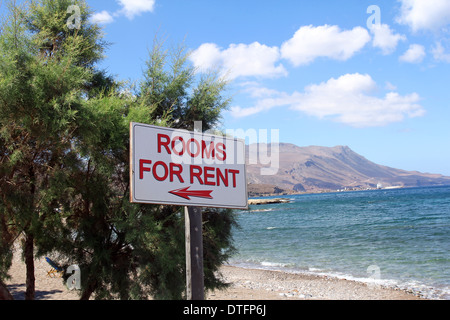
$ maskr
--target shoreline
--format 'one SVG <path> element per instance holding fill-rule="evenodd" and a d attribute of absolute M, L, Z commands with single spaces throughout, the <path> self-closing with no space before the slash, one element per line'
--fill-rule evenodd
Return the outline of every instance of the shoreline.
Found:
<path fill-rule="evenodd" d="M 336 277 L 321 275 L 294 273 L 278 270 L 257 269 L 238 267 L 230 265 L 225 265 L 220 268 L 220 273 L 225 282 L 230 283 L 230 288 L 223 290 L 216 290 L 206 294 L 206 300 L 428 300 L 413 293 L 397 288 L 386 287 L 382 285 L 362 282 L 354 280 L 342 279 Z"/>
<path fill-rule="evenodd" d="M 405 290 L 394 288 L 390 288 L 375 284 L 371 284 L 345 279 L 341 279 L 329 276 L 302 274 L 276 270 L 253 269 L 227 265 L 223 265 L 217 274 L 226 282 L 230 284 L 228 288 L 205 293 L 205 300 L 427 300 Z M 47 273 L 51 268 L 43 258 L 35 260 L 36 296 L 36 300 L 79 300 L 78 292 L 68 290 L 61 278 L 48 277 Z M 12 278 L 4 282 L 16 300 L 23 300 L 25 291 L 25 265 L 16 251 L 9 273 Z"/>
<path fill-rule="evenodd" d="M 255 199 L 277 197 L 288 198 L 289 196 L 304 195 L 311 195 L 331 193 L 345 193 L 350 192 L 373 191 L 382 191 L 404 189 L 427 188 L 433 188 L 446 187 L 450 186 L 446 184 L 441 185 L 416 186 L 391 186 L 380 188 L 370 188 L 339 190 L 325 189 L 305 191 L 298 191 L 275 193 L 255 193 L 249 194 L 249 199 Z"/>

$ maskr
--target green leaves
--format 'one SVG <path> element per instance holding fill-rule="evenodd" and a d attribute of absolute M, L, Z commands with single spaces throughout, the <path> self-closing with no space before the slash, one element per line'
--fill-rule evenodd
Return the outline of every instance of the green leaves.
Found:
<path fill-rule="evenodd" d="M 204 131 L 219 125 L 221 111 L 222 112 L 228 108 L 230 100 L 222 96 L 228 83 L 215 74 L 210 74 L 203 76 L 198 80 L 194 68 L 188 64 L 189 54 L 183 45 L 175 49 L 170 53 L 164 49 L 163 43 L 155 39 L 153 48 L 149 53 L 143 80 L 140 85 L 137 102 L 150 108 L 157 119 L 166 119 L 171 127 L 193 130 L 194 121 L 202 121 Z"/>
<path fill-rule="evenodd" d="M 144 70 L 143 79 L 138 88 L 117 81 L 95 67 L 107 45 L 102 39 L 99 27 L 88 22 L 90 12 L 84 1 L 58 0 L 31 1 L 28 8 L 12 7 L 11 19 L 0 35 L 0 253 L 0 278 L 5 278 L 10 264 L 12 240 L 21 234 L 34 241 L 38 255 L 53 254 L 61 265 L 77 264 L 81 267 L 82 279 L 81 298 L 94 298 L 144 299 L 150 296 L 163 299 L 181 299 L 185 291 L 184 216 L 178 207 L 134 204 L 129 203 L 129 122 L 136 122 L 192 129 L 195 121 L 202 121 L 204 131 L 218 125 L 221 113 L 230 103 L 224 95 L 227 83 L 213 74 L 199 79 L 188 61 L 188 54 L 183 45 L 171 51 L 165 50 L 162 42 L 155 41 Z M 225 210 L 217 210 L 205 215 L 205 259 L 207 287 L 212 289 L 224 285 L 215 276 L 215 272 L 232 251 L 231 227 L 234 221 L 231 213 Z M 69 16 L 68 5 L 79 5 L 82 19 L 81 28 L 69 29 L 66 23 Z"/>

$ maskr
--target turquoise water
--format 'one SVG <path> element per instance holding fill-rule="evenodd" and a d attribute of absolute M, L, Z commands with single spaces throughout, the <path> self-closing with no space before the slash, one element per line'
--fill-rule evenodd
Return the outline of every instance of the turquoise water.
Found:
<path fill-rule="evenodd" d="M 428 298 L 450 300 L 450 187 L 411 188 L 287 196 L 291 203 L 251 206 L 248 211 L 238 211 L 237 216 L 240 227 L 234 230 L 234 239 L 238 252 L 229 262 L 234 265 L 253 268 L 280 269 L 293 272 L 318 273 L 362 281 L 371 282 L 413 290 Z"/>

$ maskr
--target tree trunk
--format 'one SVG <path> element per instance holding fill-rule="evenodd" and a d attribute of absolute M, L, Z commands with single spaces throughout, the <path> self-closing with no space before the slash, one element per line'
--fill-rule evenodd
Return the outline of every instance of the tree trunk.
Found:
<path fill-rule="evenodd" d="M 14 300 L 14 299 L 7 288 L 5 284 L 0 280 L 0 300 Z"/>
<path fill-rule="evenodd" d="M 97 284 L 98 282 L 90 277 L 88 281 L 88 285 L 87 286 L 83 291 L 82 296 L 81 294 L 80 300 L 89 300 L 92 294 L 95 290 L 97 288 Z"/>
<path fill-rule="evenodd" d="M 35 272 L 34 263 L 34 238 L 31 234 L 26 236 L 24 252 L 26 268 L 26 287 L 25 300 L 35 300 L 35 277 L 34 270 Z"/>

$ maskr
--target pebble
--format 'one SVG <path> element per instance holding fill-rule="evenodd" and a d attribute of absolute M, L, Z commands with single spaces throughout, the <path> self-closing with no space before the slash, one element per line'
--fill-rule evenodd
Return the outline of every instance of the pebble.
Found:
<path fill-rule="evenodd" d="M 278 271 L 256 270 L 230 267 L 225 269 L 225 280 L 233 284 L 234 287 L 239 287 L 253 290 L 254 297 L 258 297 L 258 290 L 265 292 L 269 296 L 279 297 L 279 299 L 321 299 L 344 300 L 362 299 L 366 300 L 383 299 L 414 299 L 414 297 L 406 294 L 403 289 L 395 288 L 398 290 L 388 290 L 377 287 L 368 287 L 367 285 L 348 280 L 337 279 L 330 277 L 308 276 L 285 273 Z"/>

